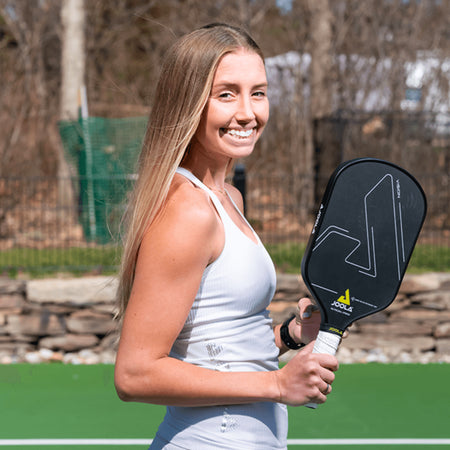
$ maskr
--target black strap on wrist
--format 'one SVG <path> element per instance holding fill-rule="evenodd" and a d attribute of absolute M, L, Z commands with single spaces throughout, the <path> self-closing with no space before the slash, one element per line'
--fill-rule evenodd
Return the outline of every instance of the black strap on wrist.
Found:
<path fill-rule="evenodd" d="M 289 325 L 291 321 L 295 318 L 295 314 L 292 314 L 289 318 L 285 320 L 285 321 L 280 328 L 280 337 L 285 346 L 292 350 L 297 350 L 307 345 L 302 343 L 298 344 L 291 338 L 291 337 L 289 333 Z"/>

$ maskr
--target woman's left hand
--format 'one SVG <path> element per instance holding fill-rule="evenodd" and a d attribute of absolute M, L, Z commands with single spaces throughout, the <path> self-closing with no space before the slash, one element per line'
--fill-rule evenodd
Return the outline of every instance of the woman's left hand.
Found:
<path fill-rule="evenodd" d="M 289 333 L 293 340 L 297 343 L 307 344 L 316 339 L 319 329 L 321 321 L 321 316 L 320 311 L 317 305 L 307 298 L 303 298 L 299 300 L 295 316 L 295 320 L 292 320 L 289 325 Z M 345 339 L 349 333 L 348 327 L 344 332 L 342 338 Z"/>

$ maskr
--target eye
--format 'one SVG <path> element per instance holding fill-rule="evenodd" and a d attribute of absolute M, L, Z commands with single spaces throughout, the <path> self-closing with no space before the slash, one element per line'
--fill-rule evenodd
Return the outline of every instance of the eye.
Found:
<path fill-rule="evenodd" d="M 222 92 L 224 93 L 220 93 L 218 97 L 221 98 L 226 99 L 230 99 L 232 97 L 232 93 L 230 92 Z"/>
<path fill-rule="evenodd" d="M 255 92 L 254 91 L 253 96 L 256 97 L 262 98 L 266 96 L 266 92 L 261 90 Z"/>

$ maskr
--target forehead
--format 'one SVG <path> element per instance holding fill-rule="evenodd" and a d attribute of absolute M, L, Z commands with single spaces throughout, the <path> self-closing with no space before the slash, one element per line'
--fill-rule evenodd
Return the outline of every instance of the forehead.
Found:
<path fill-rule="evenodd" d="M 230 82 L 235 82 L 238 80 L 243 80 L 254 81 L 258 83 L 266 83 L 266 73 L 264 63 L 261 57 L 255 52 L 244 49 L 239 49 L 233 52 L 228 53 L 221 58 L 215 73 L 213 84 L 216 84 Z"/>

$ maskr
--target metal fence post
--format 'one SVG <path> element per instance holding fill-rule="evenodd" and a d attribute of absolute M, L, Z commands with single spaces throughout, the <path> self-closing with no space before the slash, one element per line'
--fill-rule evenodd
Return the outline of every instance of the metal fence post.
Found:
<path fill-rule="evenodd" d="M 237 163 L 235 167 L 232 182 L 233 180 L 233 185 L 239 190 L 243 198 L 244 211 L 245 213 L 246 203 L 246 178 L 245 165 L 241 163 Z"/>

